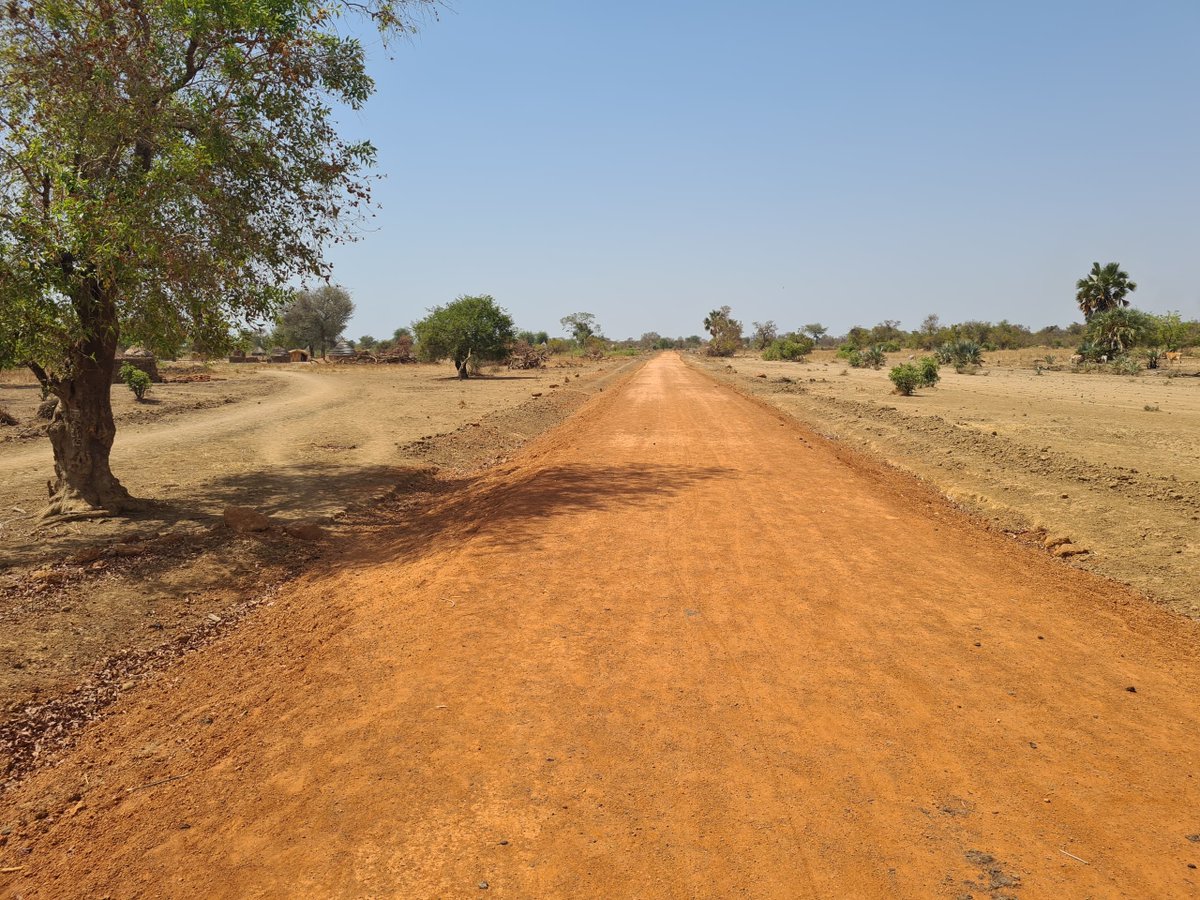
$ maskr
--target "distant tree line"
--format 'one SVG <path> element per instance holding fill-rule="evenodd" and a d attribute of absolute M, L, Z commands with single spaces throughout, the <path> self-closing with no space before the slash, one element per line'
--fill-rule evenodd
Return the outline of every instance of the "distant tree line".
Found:
<path fill-rule="evenodd" d="M 752 322 L 747 330 L 728 305 L 711 310 L 702 322 L 707 338 L 698 334 L 670 337 L 651 330 L 636 338 L 610 339 L 604 335 L 596 314 L 582 310 L 561 317 L 562 336 L 552 336 L 547 330 L 503 329 L 486 350 L 476 336 L 473 358 L 502 356 L 501 344 L 528 344 L 561 354 L 597 355 L 602 353 L 666 350 L 701 350 L 713 356 L 729 356 L 746 347 L 773 359 L 800 359 L 816 348 L 839 348 L 846 357 L 855 350 L 869 362 L 880 353 L 914 350 L 933 352 L 946 347 L 974 346 L 983 351 L 1023 349 L 1033 347 L 1072 348 L 1084 359 L 1119 356 L 1138 348 L 1171 350 L 1200 345 L 1200 321 L 1184 320 L 1177 311 L 1158 317 L 1129 307 L 1129 295 L 1138 288 L 1118 263 L 1096 264 L 1076 284 L 1076 301 L 1085 321 L 1036 329 L 1004 319 L 996 322 L 973 319 L 945 324 L 937 314 L 928 314 L 916 329 L 903 329 L 899 320 L 889 318 L 872 326 L 856 325 L 840 336 L 818 321 L 784 331 L 772 320 Z M 332 285 L 298 292 L 269 328 L 243 330 L 240 343 L 260 346 L 305 347 L 322 356 L 340 340 L 355 307 L 346 289 Z M 347 342 L 356 349 L 384 352 L 400 347 L 428 359 L 437 342 L 430 342 L 431 332 L 419 327 L 446 307 L 435 307 L 419 322 L 395 329 L 390 337 L 378 338 L 368 334 Z M 482 316 L 496 301 L 484 295 L 489 304 L 474 304 L 474 316 Z M 488 311 L 493 326 L 499 328 L 503 322 Z M 448 307 L 473 298 L 460 297 Z"/>

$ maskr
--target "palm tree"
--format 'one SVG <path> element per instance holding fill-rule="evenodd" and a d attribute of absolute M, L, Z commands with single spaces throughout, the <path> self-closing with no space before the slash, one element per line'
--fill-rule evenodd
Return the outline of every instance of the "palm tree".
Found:
<path fill-rule="evenodd" d="M 1098 262 L 1094 262 L 1088 276 L 1078 281 L 1076 297 L 1079 307 L 1088 321 L 1097 313 L 1129 305 L 1126 295 L 1137 288 L 1137 284 L 1129 280 L 1128 274 L 1120 269 L 1119 263 L 1111 262 L 1102 267 Z"/>

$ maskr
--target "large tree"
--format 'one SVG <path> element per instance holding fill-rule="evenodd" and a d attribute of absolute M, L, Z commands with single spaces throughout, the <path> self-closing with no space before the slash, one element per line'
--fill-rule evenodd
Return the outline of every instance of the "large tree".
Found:
<path fill-rule="evenodd" d="M 1136 290 L 1137 285 L 1129 279 L 1129 274 L 1121 270 L 1119 263 L 1111 262 L 1101 266 L 1098 262 L 1094 262 L 1092 268 L 1086 277 L 1078 280 L 1076 284 L 1076 297 L 1079 307 L 1089 322 L 1095 314 L 1129 305 L 1128 294 Z"/>
<path fill-rule="evenodd" d="M 338 18 L 353 11 L 371 17 L 385 35 L 413 28 L 413 14 L 432 0 L 374 0 L 314 3 L 303 0 L 226 0 L 193 4 L 164 0 L 9 0 L 0 23 L 0 365 L 25 364 L 60 402 L 49 430 L 56 472 L 49 513 L 119 512 L 136 505 L 110 469 L 109 456 L 115 432 L 109 394 L 116 348 L 124 341 L 164 348 L 192 338 L 208 348 L 240 322 L 268 320 L 287 297 L 289 280 L 327 275 L 321 252 L 370 199 L 362 173 L 375 156 L 369 143 L 343 141 L 335 130 L 333 102 L 358 108 L 373 90 L 360 41 L 346 36 Z"/>
<path fill-rule="evenodd" d="M 461 296 L 451 303 L 430 309 L 428 315 L 414 325 L 419 356 L 424 360 L 434 362 L 449 358 L 453 361 L 460 378 L 467 379 L 472 362 L 504 359 L 515 336 L 513 319 L 488 295 L 476 296 Z"/>
<path fill-rule="evenodd" d="M 344 288 L 334 285 L 323 285 L 317 289 L 300 291 L 285 308 L 282 317 L 283 330 L 291 343 L 307 346 L 324 357 L 342 334 L 354 310 L 354 305 L 349 294 Z"/>

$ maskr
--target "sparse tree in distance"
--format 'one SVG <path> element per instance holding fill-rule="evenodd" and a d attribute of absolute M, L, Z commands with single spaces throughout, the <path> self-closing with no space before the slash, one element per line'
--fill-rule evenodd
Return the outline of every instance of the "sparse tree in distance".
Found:
<path fill-rule="evenodd" d="M 1157 339 L 1166 351 L 1179 351 L 1187 337 L 1187 328 L 1182 319 L 1181 314 L 1177 311 L 1171 311 L 1158 318 L 1158 334 Z"/>
<path fill-rule="evenodd" d="M 369 350 L 375 349 L 380 344 L 372 335 L 364 335 L 359 338 L 355 344 L 356 349 Z"/>
<path fill-rule="evenodd" d="M 595 315 L 588 312 L 576 312 L 560 319 L 560 324 L 570 333 L 573 340 L 581 347 L 587 344 L 589 338 L 598 335 L 598 328 Z"/>
<path fill-rule="evenodd" d="M 778 336 L 777 328 L 774 321 L 769 320 L 765 322 L 753 322 L 754 331 L 751 340 L 753 348 L 760 351 L 764 350 L 774 342 Z"/>
<path fill-rule="evenodd" d="M 306 346 L 325 357 L 328 349 L 336 343 L 354 311 L 354 305 L 346 289 L 333 285 L 323 285 L 316 290 L 301 290 L 284 310 L 281 320 L 284 331 L 293 342 Z"/>
<path fill-rule="evenodd" d="M 226 0 L 220 3 L 70 2 L 11 0 L 0 17 L 0 365 L 26 365 L 59 403 L 48 431 L 56 472 L 47 515 L 72 516 L 124 512 L 138 505 L 110 469 L 110 454 L 115 432 L 110 393 L 117 346 L 135 342 L 159 349 L 199 335 L 211 353 L 214 333 L 229 339 L 242 322 L 269 320 L 288 297 L 288 281 L 326 275 L 323 250 L 347 230 L 371 198 L 361 172 L 375 160 L 370 143 L 345 141 L 336 133 L 335 108 L 360 108 L 374 88 L 365 70 L 363 42 L 349 35 L 341 15 L 364 14 L 385 34 L 410 31 L 419 0 L 310 3 L 297 0 Z"/>
<path fill-rule="evenodd" d="M 938 315 L 931 313 L 925 317 L 918 333 L 920 344 L 923 349 L 930 350 L 938 343 L 938 336 L 941 329 L 940 319 Z"/>
<path fill-rule="evenodd" d="M 548 343 L 549 339 L 548 331 L 540 331 L 536 332 L 528 330 L 523 330 L 517 333 L 517 340 L 524 341 L 532 346 L 540 346 Z"/>
<path fill-rule="evenodd" d="M 742 345 L 742 323 L 731 317 L 731 307 L 726 305 L 709 313 L 704 320 L 704 326 L 711 336 L 707 351 L 709 356 L 732 356 Z"/>
<path fill-rule="evenodd" d="M 818 345 L 822 339 L 828 332 L 828 328 L 820 323 L 813 323 L 802 326 L 801 332 L 810 335 L 815 345 Z"/>
<path fill-rule="evenodd" d="M 448 358 L 453 361 L 459 378 L 467 379 L 472 362 L 504 359 L 515 336 L 513 320 L 489 295 L 461 296 L 449 304 L 432 308 L 426 317 L 414 325 L 419 356 L 426 361 L 435 362 Z"/>
<path fill-rule="evenodd" d="M 1129 279 L 1129 274 L 1121 270 L 1119 263 L 1111 262 L 1102 266 L 1096 261 L 1087 276 L 1076 282 L 1076 300 L 1087 322 L 1096 314 L 1120 307 L 1130 305 L 1127 295 L 1137 289 L 1137 285 Z"/>

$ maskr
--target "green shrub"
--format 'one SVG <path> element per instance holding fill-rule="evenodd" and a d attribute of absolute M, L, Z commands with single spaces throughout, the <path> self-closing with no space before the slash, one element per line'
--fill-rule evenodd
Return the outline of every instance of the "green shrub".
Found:
<path fill-rule="evenodd" d="M 916 367 L 921 374 L 922 380 L 922 386 L 929 387 L 935 386 L 940 379 L 938 360 L 934 357 L 923 357 L 917 361 Z"/>
<path fill-rule="evenodd" d="M 1142 366 L 1140 362 L 1132 356 L 1121 356 L 1111 362 L 1110 367 L 1114 373 L 1124 375 L 1135 375 L 1141 372 Z"/>
<path fill-rule="evenodd" d="M 905 363 L 890 369 L 889 377 L 895 386 L 898 393 L 905 396 L 912 395 L 916 388 L 925 385 L 925 376 L 921 368 L 911 363 Z"/>
<path fill-rule="evenodd" d="M 1099 362 L 1101 357 L 1106 354 L 1104 348 L 1097 344 L 1089 340 L 1084 340 L 1077 349 L 1076 354 L 1080 357 L 1080 361 L 1086 363 Z"/>
<path fill-rule="evenodd" d="M 771 342 L 763 351 L 762 358 L 769 361 L 796 361 L 801 360 L 811 352 L 815 343 L 809 338 L 798 335 L 786 335 Z"/>
<path fill-rule="evenodd" d="M 979 366 L 983 365 L 982 354 L 983 349 L 980 344 L 967 340 L 955 342 L 952 346 L 955 368 L 960 370 L 973 366 Z"/>
<path fill-rule="evenodd" d="M 943 344 L 935 350 L 935 357 L 940 364 L 947 365 L 953 364 L 958 372 L 962 373 L 974 367 L 982 366 L 983 362 L 982 357 L 983 348 L 981 344 L 968 340 L 960 340 Z"/>
<path fill-rule="evenodd" d="M 119 371 L 119 376 L 134 394 L 137 401 L 143 400 L 152 383 L 149 375 L 140 369 L 128 363 L 123 363 Z"/>
<path fill-rule="evenodd" d="M 869 367 L 874 369 L 878 369 L 882 367 L 886 361 L 885 351 L 881 345 L 875 345 L 859 351 L 859 367 Z"/>

